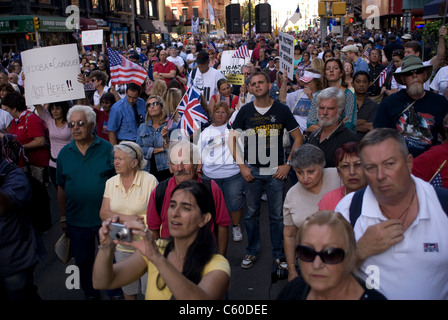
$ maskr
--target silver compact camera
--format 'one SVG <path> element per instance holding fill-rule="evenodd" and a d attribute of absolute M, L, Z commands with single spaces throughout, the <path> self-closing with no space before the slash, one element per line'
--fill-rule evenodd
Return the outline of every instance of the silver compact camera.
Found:
<path fill-rule="evenodd" d="M 131 229 L 127 228 L 122 224 L 118 223 L 112 223 L 111 222 L 110 227 L 109 235 L 112 240 L 117 240 L 121 241 L 130 242 L 132 241 L 132 233 Z"/>

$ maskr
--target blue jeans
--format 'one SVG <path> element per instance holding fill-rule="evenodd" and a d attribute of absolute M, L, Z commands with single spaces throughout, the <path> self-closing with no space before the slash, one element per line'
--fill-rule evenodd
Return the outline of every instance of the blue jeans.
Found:
<path fill-rule="evenodd" d="M 245 182 L 247 211 L 244 217 L 244 222 L 248 238 L 248 245 L 246 249 L 247 254 L 251 255 L 258 256 L 260 249 L 260 230 L 259 221 L 261 205 L 261 197 L 265 189 L 266 191 L 268 200 L 271 244 L 272 248 L 272 255 L 274 259 L 283 258 L 283 205 L 285 180 L 280 180 L 272 177 L 272 175 L 261 175 L 258 168 L 252 166 L 252 174 L 256 180 L 249 182 Z"/>
<path fill-rule="evenodd" d="M 213 180 L 220 188 L 223 193 L 227 208 L 229 212 L 235 212 L 242 209 L 244 205 L 244 180 L 240 173 L 227 178 L 222 178 L 218 179 L 210 178 L 204 175 L 201 179 Z"/>
<path fill-rule="evenodd" d="M 0 298 L 3 300 L 28 300 L 30 301 L 41 300 L 37 288 L 34 284 L 34 275 L 33 277 L 35 266 L 25 269 L 13 274 L 9 276 L 0 277 Z"/>
<path fill-rule="evenodd" d="M 70 238 L 70 245 L 75 259 L 75 263 L 78 267 L 80 272 L 80 283 L 86 298 L 100 298 L 100 291 L 93 288 L 92 279 L 93 267 L 96 253 L 98 234 L 100 226 L 94 227 L 78 227 L 67 224 L 67 233 Z M 122 296 L 122 292 L 121 289 L 116 289 L 112 290 L 108 290 L 107 294 L 110 298 L 115 297 Z"/>

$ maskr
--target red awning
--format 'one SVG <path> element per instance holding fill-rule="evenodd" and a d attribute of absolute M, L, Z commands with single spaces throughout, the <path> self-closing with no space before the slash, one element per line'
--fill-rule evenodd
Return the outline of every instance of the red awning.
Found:
<path fill-rule="evenodd" d="M 98 25 L 96 21 L 91 19 L 84 18 L 80 18 L 80 30 L 82 31 L 93 30 L 98 29 Z"/>

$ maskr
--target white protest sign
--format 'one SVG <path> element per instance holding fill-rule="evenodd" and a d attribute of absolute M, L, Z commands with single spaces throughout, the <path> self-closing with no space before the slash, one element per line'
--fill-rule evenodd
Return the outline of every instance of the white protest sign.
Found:
<path fill-rule="evenodd" d="M 227 50 L 222 52 L 220 68 L 219 71 L 221 71 L 224 75 L 231 74 L 241 74 L 241 67 L 250 62 L 250 58 L 232 58 L 236 51 L 237 50 Z M 252 49 L 248 52 L 252 55 Z"/>
<path fill-rule="evenodd" d="M 82 31 L 82 45 L 85 46 L 91 45 L 102 44 L 103 40 L 103 29 L 98 29 L 100 30 L 96 30 Z"/>
<path fill-rule="evenodd" d="M 286 67 L 288 75 L 288 79 L 293 80 L 294 68 L 294 37 L 284 33 L 279 32 L 279 46 L 280 66 L 280 70 L 282 73 Z"/>
<path fill-rule="evenodd" d="M 25 75 L 25 97 L 27 105 L 31 105 L 42 104 L 61 101 L 73 100 L 85 98 L 84 85 L 77 81 L 77 77 L 80 72 L 80 63 L 76 44 L 69 44 L 67 45 L 53 46 L 33 49 L 22 52 L 23 71 Z"/>

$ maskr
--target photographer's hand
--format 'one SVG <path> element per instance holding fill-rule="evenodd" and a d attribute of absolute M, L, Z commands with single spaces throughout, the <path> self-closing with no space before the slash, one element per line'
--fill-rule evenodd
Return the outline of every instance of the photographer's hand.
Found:
<path fill-rule="evenodd" d="M 126 245 L 134 247 L 136 249 L 150 261 L 154 263 L 158 258 L 163 257 L 158 248 L 153 237 L 151 232 L 144 223 L 143 221 L 130 221 L 124 223 L 126 227 L 132 230 L 132 234 L 141 237 L 141 239 L 136 241 L 128 242 L 119 242 Z"/>

